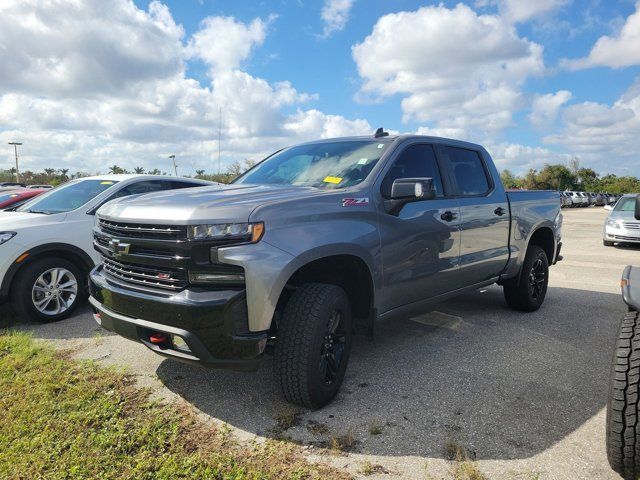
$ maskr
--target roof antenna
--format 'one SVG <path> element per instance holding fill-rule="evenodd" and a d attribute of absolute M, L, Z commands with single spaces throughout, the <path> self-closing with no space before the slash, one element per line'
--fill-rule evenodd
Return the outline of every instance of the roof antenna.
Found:
<path fill-rule="evenodd" d="M 374 138 L 378 138 L 388 136 L 389 134 L 389 133 L 384 131 L 383 127 L 381 127 L 377 129 L 374 135 Z"/>

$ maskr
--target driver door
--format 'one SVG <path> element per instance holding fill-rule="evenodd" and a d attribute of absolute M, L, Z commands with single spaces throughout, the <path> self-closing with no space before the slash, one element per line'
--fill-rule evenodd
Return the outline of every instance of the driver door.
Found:
<path fill-rule="evenodd" d="M 439 295 L 455 288 L 456 274 L 459 268 L 460 238 L 460 214 L 458 201 L 447 196 L 449 183 L 442 173 L 446 170 L 440 166 L 433 144 L 415 143 L 407 146 L 398 154 L 385 174 L 379 191 L 384 199 L 390 198 L 392 182 L 399 178 L 432 178 L 437 198 L 407 203 L 396 216 L 382 210 L 380 221 L 381 246 L 382 254 L 383 298 L 381 304 L 381 314 L 398 307 Z"/>

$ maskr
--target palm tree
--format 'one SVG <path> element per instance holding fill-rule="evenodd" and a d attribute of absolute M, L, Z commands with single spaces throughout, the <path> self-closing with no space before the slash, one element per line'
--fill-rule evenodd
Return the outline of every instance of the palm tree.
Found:
<path fill-rule="evenodd" d="M 45 168 L 44 171 L 46 174 L 48 178 L 50 178 L 54 176 L 56 170 L 52 168 Z"/>
<path fill-rule="evenodd" d="M 62 179 L 66 179 L 68 178 L 67 174 L 69 171 L 69 169 L 65 169 L 67 168 L 63 169 L 59 169 L 60 175 Z"/>
<path fill-rule="evenodd" d="M 160 175 L 161 171 L 156 168 L 154 169 L 149 171 L 148 174 L 153 175 Z"/>
<path fill-rule="evenodd" d="M 199 178 L 203 176 L 205 172 L 205 170 L 196 170 L 196 177 Z"/>
<path fill-rule="evenodd" d="M 118 165 L 114 165 L 110 167 L 109 168 L 110 173 L 115 174 L 120 174 L 125 173 L 125 170 L 118 166 Z"/>
<path fill-rule="evenodd" d="M 143 174 L 145 173 L 145 169 L 142 167 L 135 167 L 134 169 L 134 173 L 139 174 Z"/>

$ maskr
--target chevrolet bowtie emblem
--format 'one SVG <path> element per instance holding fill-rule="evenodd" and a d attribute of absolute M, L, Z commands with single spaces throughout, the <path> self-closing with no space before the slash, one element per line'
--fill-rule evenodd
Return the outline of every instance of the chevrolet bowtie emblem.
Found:
<path fill-rule="evenodd" d="M 127 243 L 123 243 L 116 239 L 111 239 L 109 243 L 110 248 L 115 257 L 118 257 L 125 254 L 128 254 L 131 245 Z"/>

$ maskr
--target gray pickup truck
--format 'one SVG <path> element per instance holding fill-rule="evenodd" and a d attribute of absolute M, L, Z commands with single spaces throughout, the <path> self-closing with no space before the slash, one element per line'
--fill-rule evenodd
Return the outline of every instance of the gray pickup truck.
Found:
<path fill-rule="evenodd" d="M 104 259 L 90 274 L 90 298 L 97 322 L 107 329 L 139 342 L 166 357 L 211 367 L 240 370 L 256 370 L 265 350 L 273 350 L 275 374 L 286 400 L 311 408 L 323 407 L 336 395 L 345 374 L 354 332 L 372 333 L 376 322 L 393 317 L 407 317 L 426 310 L 435 303 L 495 283 L 502 285 L 507 304 L 520 311 L 539 309 L 546 295 L 549 266 L 559 260 L 562 217 L 558 192 L 505 192 L 490 156 L 482 146 L 459 141 L 415 135 L 390 136 L 380 130 L 373 136 L 322 140 L 279 150 L 227 186 L 150 194 L 112 202 L 99 209 L 93 243 Z"/>

